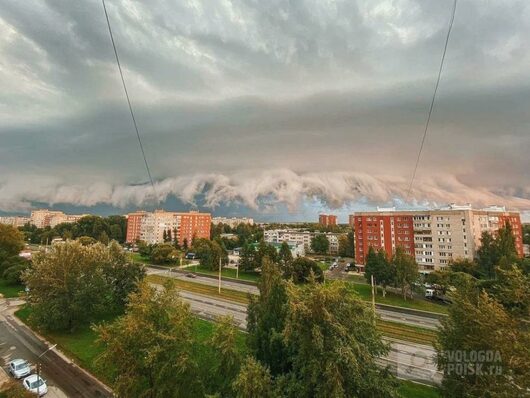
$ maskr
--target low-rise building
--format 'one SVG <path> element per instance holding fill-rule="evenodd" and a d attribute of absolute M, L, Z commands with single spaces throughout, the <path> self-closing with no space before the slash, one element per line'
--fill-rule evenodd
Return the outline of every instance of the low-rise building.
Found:
<path fill-rule="evenodd" d="M 4 217 L 0 217 L 0 224 L 10 225 L 16 228 L 21 227 L 28 223 L 30 223 L 30 219 L 29 217 L 17 216 L 2 216 Z"/>
<path fill-rule="evenodd" d="M 303 245 L 305 252 L 311 252 L 311 241 L 316 234 L 321 234 L 325 235 L 329 243 L 329 252 L 333 255 L 338 254 L 339 248 L 339 237 L 345 234 L 326 232 L 328 233 L 320 232 L 316 232 L 304 230 L 288 229 L 273 229 L 273 230 L 264 230 L 264 240 L 269 243 L 280 243 L 285 242 L 296 245 Z"/>
<path fill-rule="evenodd" d="M 242 217 L 213 217 L 211 221 L 214 225 L 222 224 L 227 225 L 233 228 L 237 227 L 237 225 L 242 224 L 254 225 L 254 221 L 252 218 Z"/>

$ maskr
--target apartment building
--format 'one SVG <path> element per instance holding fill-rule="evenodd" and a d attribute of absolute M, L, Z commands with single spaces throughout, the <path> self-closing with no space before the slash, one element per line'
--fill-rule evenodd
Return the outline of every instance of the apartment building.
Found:
<path fill-rule="evenodd" d="M 169 212 L 162 210 L 156 210 L 152 212 L 139 211 L 127 214 L 127 227 L 126 242 L 133 243 L 139 240 L 152 244 L 164 242 L 164 233 L 171 234 L 171 239 L 182 245 L 185 239 L 190 245 L 194 237 L 210 239 L 211 215 L 208 213 L 200 213 L 196 211 L 192 211 L 187 213 L 173 212 Z"/>
<path fill-rule="evenodd" d="M 355 259 L 357 264 L 363 265 L 370 246 L 377 250 L 383 248 L 390 257 L 397 246 L 401 246 L 408 254 L 415 256 L 421 270 L 428 271 L 443 269 L 453 260 L 460 259 L 473 259 L 479 247 L 482 232 L 487 231 L 493 234 L 509 222 L 513 229 L 518 255 L 523 256 L 522 229 L 519 213 L 507 211 L 504 207 L 492 206 L 481 210 L 474 209 L 469 205 L 460 206 L 453 204 L 438 209 L 421 211 L 398 211 L 394 208 L 379 208 L 374 212 L 360 212 L 349 216 L 350 224 L 355 230 Z"/>
<path fill-rule="evenodd" d="M 39 209 L 31 212 L 30 223 L 38 228 L 52 227 L 52 228 L 59 224 L 64 223 L 72 223 L 76 222 L 83 217 L 87 216 L 86 214 L 78 215 L 72 215 L 66 214 L 61 211 L 53 211 L 46 209 Z"/>
<path fill-rule="evenodd" d="M 28 217 L 16 216 L 2 216 L 4 217 L 0 217 L 0 224 L 10 225 L 16 228 L 21 227 L 30 222 L 30 218 Z"/>
<path fill-rule="evenodd" d="M 253 218 L 241 217 L 213 217 L 211 221 L 213 225 L 223 224 L 227 225 L 233 228 L 237 227 L 237 225 L 242 224 L 254 225 L 254 220 Z"/>
<path fill-rule="evenodd" d="M 323 226 L 336 226 L 337 224 L 337 215 L 321 214 L 319 216 L 319 224 Z"/>
<path fill-rule="evenodd" d="M 303 245 L 306 252 L 311 252 L 311 241 L 314 236 L 318 234 L 324 234 L 328 240 L 330 254 L 334 255 L 338 253 L 339 249 L 339 237 L 344 234 L 336 233 L 313 232 L 305 230 L 285 229 L 276 229 L 272 230 L 264 230 L 264 240 L 269 243 L 281 243 L 285 241 L 289 244 L 296 245 Z"/>

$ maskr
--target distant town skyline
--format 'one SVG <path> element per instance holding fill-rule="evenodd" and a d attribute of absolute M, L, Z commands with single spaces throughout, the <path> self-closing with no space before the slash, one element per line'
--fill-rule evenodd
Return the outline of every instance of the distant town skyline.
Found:
<path fill-rule="evenodd" d="M 194 203 L 218 215 L 248 215 L 257 219 L 313 220 L 320 211 L 336 213 L 342 223 L 348 211 L 398 203 L 411 207 L 471 202 L 478 207 L 496 204 L 520 210 L 527 222 L 530 209 L 530 162 L 528 158 L 530 114 L 530 4 L 514 0 L 487 2 L 472 0 L 460 3 L 450 40 L 433 117 L 412 193 L 407 194 L 443 47 L 452 1 L 427 0 L 271 3 L 267 2 L 132 2 L 109 1 L 108 12 L 155 185 L 159 203 L 153 197 L 121 86 L 100 2 L 2 2 L 0 6 L 0 213 L 21 213 L 36 207 L 73 208 L 92 213 L 125 212 L 140 208 L 190 209 Z"/>

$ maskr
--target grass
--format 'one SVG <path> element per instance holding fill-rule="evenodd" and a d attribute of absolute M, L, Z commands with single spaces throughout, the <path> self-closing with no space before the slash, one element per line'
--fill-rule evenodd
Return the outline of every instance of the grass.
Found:
<path fill-rule="evenodd" d="M 436 331 L 395 322 L 381 320 L 377 320 L 377 327 L 381 332 L 384 335 L 388 337 L 426 345 L 433 345 L 436 338 Z"/>
<path fill-rule="evenodd" d="M 18 297 L 20 292 L 24 292 L 24 286 L 20 285 L 12 285 L 8 283 L 5 279 L 0 278 L 0 294 L 4 296 L 6 298 L 11 298 Z"/>
<path fill-rule="evenodd" d="M 60 350 L 72 359 L 79 365 L 87 370 L 106 383 L 110 383 L 111 379 L 110 375 L 104 373 L 96 364 L 96 360 L 103 351 L 103 348 L 96 343 L 97 337 L 97 333 L 92 329 L 90 325 L 85 325 L 72 333 L 62 332 L 47 333 L 45 336 L 49 341 L 57 344 Z M 215 355 L 207 344 L 214 331 L 214 323 L 197 318 L 193 318 L 193 333 L 196 338 L 196 344 L 193 349 L 198 361 L 206 364 Z M 15 312 L 15 315 L 25 323 L 31 326 L 28 321 L 31 314 L 31 309 L 27 305 Z M 238 348 L 242 354 L 246 354 L 246 334 L 239 331 L 236 339 Z M 111 321 L 115 319 L 117 315 L 113 315 L 99 321 Z"/>
<path fill-rule="evenodd" d="M 318 261 L 317 263 L 319 267 L 322 271 L 324 271 L 328 270 L 330 265 L 327 263 L 322 261 Z"/>
<path fill-rule="evenodd" d="M 222 288 L 220 295 L 216 286 L 207 285 L 166 277 L 158 275 L 149 275 L 145 278 L 152 283 L 162 285 L 169 280 L 173 280 L 178 288 L 190 292 L 219 298 L 244 304 L 249 304 L 248 293 Z"/>
<path fill-rule="evenodd" d="M 400 385 L 398 389 L 398 393 L 405 398 L 439 398 L 440 396 L 439 390 L 437 388 L 429 386 L 422 384 L 402 380 Z"/>
<path fill-rule="evenodd" d="M 376 293 L 375 299 L 376 303 L 389 305 L 425 311 L 446 314 L 448 310 L 446 306 L 422 299 L 405 300 L 398 294 L 391 292 L 387 292 L 385 297 L 382 296 L 380 291 Z M 354 288 L 363 300 L 371 301 L 372 298 L 371 293 L 371 286 L 367 284 L 359 284 L 353 283 Z"/>
<path fill-rule="evenodd" d="M 257 272 L 240 271 L 238 276 L 240 280 L 242 280 L 254 282 L 258 282 L 261 273 Z M 198 274 L 202 274 L 213 275 L 217 276 L 219 271 L 214 271 L 204 266 L 196 265 L 198 266 L 191 266 L 187 267 L 187 270 L 195 272 Z M 221 273 L 222 277 L 236 279 L 236 269 L 232 268 L 223 268 Z"/>
<path fill-rule="evenodd" d="M 357 274 L 354 273 L 346 275 L 346 279 L 348 281 L 350 281 L 357 284 L 368 284 L 364 276 Z"/>

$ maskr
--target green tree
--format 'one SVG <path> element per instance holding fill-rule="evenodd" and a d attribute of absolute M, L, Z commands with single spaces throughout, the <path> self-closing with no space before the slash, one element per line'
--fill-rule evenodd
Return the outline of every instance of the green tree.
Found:
<path fill-rule="evenodd" d="M 98 242 L 97 240 L 91 237 L 87 236 L 80 236 L 77 240 L 81 245 L 86 246 L 94 244 Z"/>
<path fill-rule="evenodd" d="M 521 269 L 514 265 L 509 269 L 497 269 L 498 278 L 488 289 L 489 294 L 497 300 L 509 312 L 515 316 L 528 319 L 530 316 L 530 277 L 524 273 Z"/>
<path fill-rule="evenodd" d="M 343 257 L 354 257 L 354 235 L 351 231 L 347 233 L 349 234 L 339 236 L 339 245 L 338 254 Z"/>
<path fill-rule="evenodd" d="M 174 285 L 170 281 L 159 291 L 146 283 L 141 285 L 138 292 L 131 295 L 125 315 L 110 324 L 99 326 L 94 329 L 99 335 L 98 343 L 103 347 L 103 352 L 98 360 L 101 367 L 115 374 L 113 388 L 118 397 L 142 397 L 157 398 L 203 396 L 203 389 L 198 376 L 198 368 L 192 354 L 193 340 L 192 331 L 193 319 L 188 305 L 182 302 Z"/>
<path fill-rule="evenodd" d="M 278 258 L 278 254 L 276 248 L 263 240 L 261 240 L 258 245 L 257 251 L 254 256 L 254 260 L 257 267 L 261 267 L 263 259 L 267 258 L 274 262 L 276 262 Z"/>
<path fill-rule="evenodd" d="M 364 275 L 367 282 L 367 283 L 371 284 L 372 275 L 374 278 L 377 271 L 379 258 L 378 259 L 377 253 L 373 247 L 374 246 L 370 246 L 367 254 L 365 260 L 365 271 Z"/>
<path fill-rule="evenodd" d="M 479 276 L 478 266 L 476 262 L 468 259 L 457 259 L 450 262 L 449 267 L 452 272 L 461 272 L 466 273 L 475 277 Z"/>
<path fill-rule="evenodd" d="M 0 397 L 7 398 L 34 398 L 35 394 L 32 393 L 27 390 L 18 382 L 15 380 L 11 379 L 1 385 L 0 386 Z"/>
<path fill-rule="evenodd" d="M 261 363 L 252 357 L 247 357 L 241 368 L 239 373 L 233 384 L 233 388 L 236 393 L 236 398 L 274 398 L 272 388 L 273 381 L 268 368 L 264 367 Z"/>
<path fill-rule="evenodd" d="M 151 262 L 155 264 L 167 264 L 174 263 L 178 254 L 172 245 L 167 243 L 163 244 L 158 244 L 153 246 L 150 253 L 149 257 Z"/>
<path fill-rule="evenodd" d="M 291 267 L 293 259 L 293 256 L 290 248 L 288 243 L 285 240 L 281 245 L 278 256 L 278 262 L 283 272 L 285 272 Z"/>
<path fill-rule="evenodd" d="M 258 267 L 255 260 L 255 250 L 253 246 L 247 243 L 242 246 L 240 253 L 240 258 L 239 265 L 240 269 L 246 271 L 251 271 Z"/>
<path fill-rule="evenodd" d="M 394 283 L 396 279 L 396 267 L 388 261 L 386 253 L 384 249 L 380 249 L 377 253 L 375 257 L 376 257 L 375 267 L 373 270 L 374 279 L 376 284 L 377 285 L 382 287 L 382 292 L 384 298 L 386 295 L 386 290 L 387 286 Z"/>
<path fill-rule="evenodd" d="M 24 247 L 24 235 L 19 231 L 15 228 L 9 225 L 0 224 L 0 261 L 8 257 L 18 255 Z"/>
<path fill-rule="evenodd" d="M 497 301 L 485 291 L 480 292 L 475 283 L 472 282 L 464 286 L 460 286 L 452 295 L 453 303 L 449 308 L 448 317 L 441 320 L 441 326 L 437 334 L 436 345 L 438 366 L 443 372 L 442 393 L 444 397 L 514 397 L 524 396 L 528 391 L 530 376 L 530 368 L 528 364 L 528 348 L 530 344 L 530 333 L 521 320 L 513 316 Z M 491 355 L 472 360 L 472 355 L 486 352 Z M 454 353 L 465 353 L 468 359 L 460 355 L 460 361 Z M 473 369 L 481 369 L 484 373 L 474 372 Z"/>
<path fill-rule="evenodd" d="M 98 241 L 106 245 L 108 244 L 110 240 L 107 233 L 104 231 L 103 231 L 99 234 Z"/>
<path fill-rule="evenodd" d="M 290 268 L 284 273 L 284 278 L 292 280 L 296 284 L 301 284 L 306 283 L 310 280 L 311 276 L 318 282 L 324 282 L 324 275 L 322 270 L 316 262 L 306 257 L 299 257 L 293 261 Z"/>
<path fill-rule="evenodd" d="M 286 285 L 278 266 L 266 258 L 263 262 L 261 276 L 258 285 L 260 296 L 251 296 L 247 314 L 248 345 L 255 357 L 269 368 L 274 376 L 290 370 L 290 359 L 284 341 L 282 333 L 285 325 L 285 321 L 287 301 Z"/>
<path fill-rule="evenodd" d="M 411 287 L 413 283 L 417 281 L 419 277 L 418 265 L 415 260 L 415 258 L 405 253 L 404 249 L 398 246 L 393 257 L 392 262 L 395 268 L 395 279 L 398 285 L 402 291 L 403 297 L 406 301 L 407 291 L 411 291 Z"/>
<path fill-rule="evenodd" d="M 215 241 L 211 241 L 207 239 L 200 238 L 195 240 L 193 245 L 192 250 L 198 255 L 201 266 L 206 267 L 211 270 L 218 270 L 219 266 L 219 262 L 221 261 L 221 266 L 228 264 L 228 256 L 226 252 L 223 248 L 219 243 Z"/>
<path fill-rule="evenodd" d="M 311 244 L 310 244 L 312 252 L 319 254 L 328 254 L 329 252 L 329 242 L 325 234 L 316 234 L 311 240 Z"/>
<path fill-rule="evenodd" d="M 232 395 L 232 383 L 239 371 L 242 359 L 239 351 L 237 348 L 237 337 L 238 331 L 234 325 L 232 316 L 225 316 L 218 319 L 213 332 L 212 336 L 208 342 L 208 344 L 216 354 L 217 360 L 210 372 L 209 377 L 217 381 L 217 387 L 215 392 L 220 394 L 223 397 Z"/>
<path fill-rule="evenodd" d="M 292 357 L 292 369 L 286 376 L 288 382 L 282 396 L 293 397 L 396 397 L 397 382 L 387 369 L 377 366 L 376 359 L 388 352 L 388 347 L 382 340 L 375 326 L 375 314 L 359 297 L 351 286 L 341 281 L 335 281 L 328 284 L 310 283 L 301 287 L 288 282 L 288 307 L 284 334 L 284 338 Z"/>

